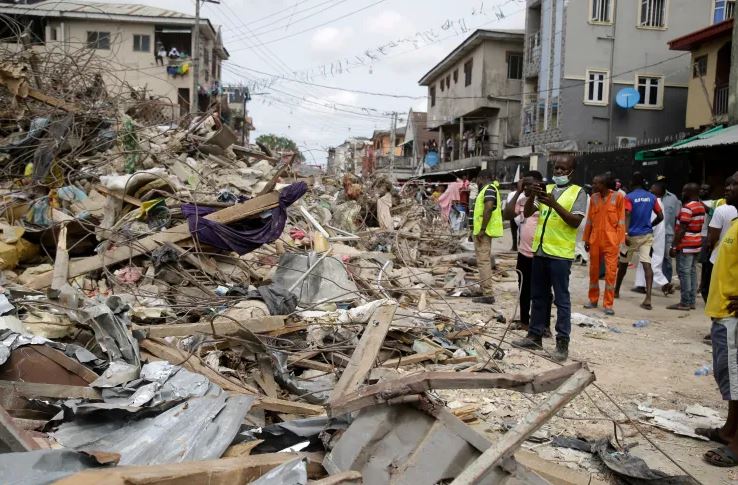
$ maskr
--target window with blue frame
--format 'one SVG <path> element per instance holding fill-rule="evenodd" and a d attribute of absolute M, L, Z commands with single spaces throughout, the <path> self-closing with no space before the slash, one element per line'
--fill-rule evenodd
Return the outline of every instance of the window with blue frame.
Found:
<path fill-rule="evenodd" d="M 713 23 L 717 23 L 733 18 L 735 14 L 735 10 L 736 0 L 714 0 Z"/>

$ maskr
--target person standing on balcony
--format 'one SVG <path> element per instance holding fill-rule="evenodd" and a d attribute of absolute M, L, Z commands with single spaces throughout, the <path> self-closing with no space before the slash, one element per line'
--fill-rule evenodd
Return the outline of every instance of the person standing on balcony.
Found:
<path fill-rule="evenodd" d="M 167 53 L 166 49 L 161 41 L 157 41 L 156 47 L 155 58 L 156 65 L 160 65 L 163 66 L 164 64 L 164 58 L 167 57 Z"/>
<path fill-rule="evenodd" d="M 502 204 L 499 189 L 494 182 L 492 172 L 488 170 L 482 170 L 477 177 L 477 183 L 479 190 L 475 203 L 473 218 L 473 236 L 479 276 L 479 282 L 483 296 L 471 299 L 474 303 L 495 304 L 492 276 L 493 260 L 491 256 L 492 239 L 502 237 L 503 233 L 502 210 Z"/>
<path fill-rule="evenodd" d="M 524 211 L 525 217 L 532 217 L 536 210 L 540 211 L 532 246 L 534 256 L 532 265 L 531 312 L 530 326 L 526 338 L 516 341 L 512 344 L 522 348 L 541 348 L 544 331 L 548 327 L 551 310 L 551 289 L 554 294 L 553 301 L 557 308 L 556 333 L 557 331 L 556 350 L 552 356 L 556 361 L 562 362 L 568 359 L 568 353 L 571 329 L 571 302 L 569 290 L 569 281 L 571 266 L 575 256 L 575 250 L 578 228 L 585 216 L 587 205 L 587 195 L 581 187 L 572 183 L 571 178 L 576 168 L 576 159 L 571 155 L 559 156 L 554 165 L 553 183 L 547 186 L 535 185 L 531 188 L 531 197 L 527 199 Z"/>

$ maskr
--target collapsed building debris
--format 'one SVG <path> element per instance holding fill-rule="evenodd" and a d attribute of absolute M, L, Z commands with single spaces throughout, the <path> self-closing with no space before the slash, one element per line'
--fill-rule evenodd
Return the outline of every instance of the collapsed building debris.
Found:
<path fill-rule="evenodd" d="M 536 471 L 515 461 L 516 450 L 595 378 L 586 365 L 577 364 L 529 374 L 504 372 L 495 362 L 504 358 L 508 316 L 494 310 L 489 321 L 470 322 L 453 311 L 440 311 L 432 303 L 479 293 L 476 262 L 465 235 L 452 230 L 432 203 L 423 202 L 384 179 L 361 181 L 348 176 L 341 181 L 301 178 L 292 156 L 277 158 L 265 147 L 240 147 L 214 109 L 176 123 L 153 111 L 150 99 L 99 82 L 100 65 L 90 63 L 59 75 L 52 89 L 33 88 L 33 65 L 21 53 L 0 57 L 0 98 L 11 108 L 0 125 L 0 158 L 4 163 L 0 228 L 0 468 L 7 483 L 368 483 L 548 483 Z M 549 395 L 501 438 L 493 441 L 464 423 L 476 410 L 453 410 L 434 392 L 443 389 L 495 389 Z M 498 282 L 515 286 L 513 256 L 498 256 Z M 499 322 L 506 331 L 500 339 L 489 332 Z"/>

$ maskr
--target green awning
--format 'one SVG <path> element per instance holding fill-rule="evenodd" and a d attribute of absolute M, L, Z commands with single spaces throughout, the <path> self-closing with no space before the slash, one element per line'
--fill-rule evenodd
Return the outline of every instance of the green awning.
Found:
<path fill-rule="evenodd" d="M 727 127 L 720 125 L 697 135 L 677 142 L 671 145 L 659 148 L 641 151 L 637 152 L 635 157 L 636 161 L 643 161 L 654 160 L 668 157 L 675 154 L 680 154 L 693 149 L 705 148 L 726 145 L 738 144 L 738 125 Z"/>

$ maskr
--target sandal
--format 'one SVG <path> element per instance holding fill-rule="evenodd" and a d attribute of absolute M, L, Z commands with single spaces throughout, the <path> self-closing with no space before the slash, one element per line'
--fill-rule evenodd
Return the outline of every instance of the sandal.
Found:
<path fill-rule="evenodd" d="M 690 310 L 689 306 L 683 305 L 681 303 L 677 303 L 677 304 L 670 305 L 666 307 L 667 309 L 671 310 L 688 311 Z"/>
<path fill-rule="evenodd" d="M 718 467 L 734 467 L 738 466 L 738 457 L 730 448 L 723 446 L 715 449 L 710 450 L 703 455 L 704 461 L 711 465 Z"/>
<path fill-rule="evenodd" d="M 702 436 L 707 438 L 711 441 L 725 445 L 727 445 L 728 441 L 722 438 L 719 433 L 720 428 L 696 428 L 694 431 L 696 435 Z"/>

